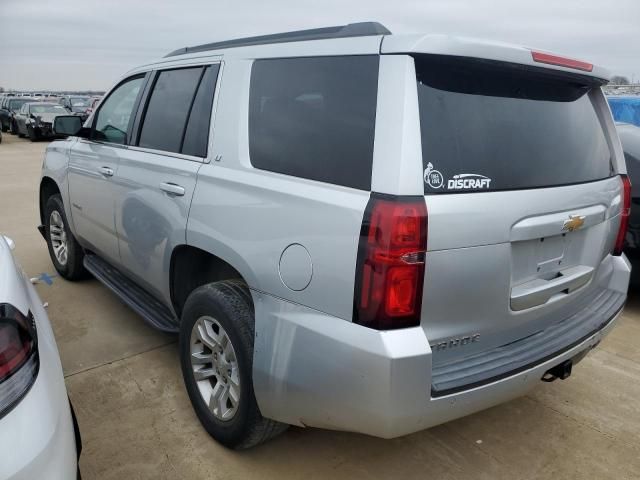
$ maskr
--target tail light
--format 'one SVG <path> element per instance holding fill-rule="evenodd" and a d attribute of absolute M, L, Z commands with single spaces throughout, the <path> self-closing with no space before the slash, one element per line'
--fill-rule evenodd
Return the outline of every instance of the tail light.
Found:
<path fill-rule="evenodd" d="M 33 384 L 37 375 L 39 364 L 37 349 L 37 340 L 34 322 L 31 316 L 27 317 L 14 307 L 8 304 L 0 304 L 0 418 L 10 411 L 28 391 Z"/>
<path fill-rule="evenodd" d="M 420 321 L 427 238 L 427 210 L 424 197 L 396 197 L 373 193 L 366 209 L 360 235 L 354 296 L 354 322 L 367 327 L 383 330 L 409 327 L 419 325 Z"/>
<path fill-rule="evenodd" d="M 622 254 L 625 242 L 625 239 L 628 227 L 631 205 L 631 183 L 629 177 L 626 175 L 621 175 L 622 187 L 622 210 L 620 216 L 620 224 L 613 253 L 613 255 L 618 256 Z"/>

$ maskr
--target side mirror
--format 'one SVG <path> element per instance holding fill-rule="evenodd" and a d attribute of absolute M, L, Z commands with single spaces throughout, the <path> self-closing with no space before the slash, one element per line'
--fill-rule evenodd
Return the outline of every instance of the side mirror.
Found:
<path fill-rule="evenodd" d="M 85 138 L 89 138 L 86 133 L 88 129 L 82 129 L 82 120 L 79 116 L 73 115 L 61 115 L 54 118 L 53 129 L 55 135 L 62 137 L 75 136 L 79 136 Z"/>

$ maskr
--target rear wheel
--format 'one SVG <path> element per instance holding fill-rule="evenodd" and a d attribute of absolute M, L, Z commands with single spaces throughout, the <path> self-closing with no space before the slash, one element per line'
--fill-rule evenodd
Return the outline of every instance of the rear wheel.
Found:
<path fill-rule="evenodd" d="M 188 298 L 183 311 L 179 340 L 181 363 L 185 385 L 195 411 L 203 426 L 212 437 L 229 448 L 244 449 L 260 444 L 285 430 L 287 425 L 265 418 L 261 415 L 254 395 L 252 374 L 254 335 L 254 310 L 249 290 L 244 282 L 232 280 L 213 283 L 197 288 Z"/>
<path fill-rule="evenodd" d="M 81 247 L 71 232 L 65 214 L 61 195 L 57 194 L 50 197 L 47 201 L 45 208 L 45 224 L 46 238 L 50 257 L 55 268 L 60 275 L 68 280 L 76 280 L 86 276 L 86 271 L 83 265 L 84 253 Z"/>

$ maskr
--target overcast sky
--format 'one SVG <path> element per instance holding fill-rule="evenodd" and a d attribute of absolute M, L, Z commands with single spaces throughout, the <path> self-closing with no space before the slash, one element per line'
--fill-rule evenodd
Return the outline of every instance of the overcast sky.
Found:
<path fill-rule="evenodd" d="M 319 1 L 291 0 L 32 0 L 0 0 L 0 87 L 30 90 L 106 89 L 127 70 L 183 46 L 245 36 L 371 20 L 380 21 L 394 33 L 450 33 L 513 42 L 550 50 L 590 61 L 606 67 L 613 72 L 640 80 L 640 0 L 616 0 L 612 2 L 589 0 L 332 0 Z"/>

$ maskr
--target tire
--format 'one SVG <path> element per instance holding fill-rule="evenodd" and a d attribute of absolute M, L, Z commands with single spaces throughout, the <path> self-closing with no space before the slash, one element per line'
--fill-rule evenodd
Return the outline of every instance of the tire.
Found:
<path fill-rule="evenodd" d="M 37 141 L 38 139 L 38 135 L 36 131 L 30 126 L 28 126 L 27 129 L 29 139 L 33 142 Z"/>
<path fill-rule="evenodd" d="M 250 293 L 245 283 L 237 279 L 212 283 L 199 287 L 189 295 L 183 310 L 179 341 L 181 365 L 186 388 L 196 414 L 207 432 L 215 439 L 226 447 L 236 449 L 246 449 L 262 443 L 286 430 L 288 425 L 265 418 L 261 415 L 254 395 L 252 375 L 254 336 L 254 311 Z M 235 365 L 232 360 L 228 377 L 223 381 L 214 373 L 197 382 L 194 373 L 195 368 L 213 372 L 216 368 L 213 358 L 215 350 L 208 349 L 196 332 L 207 321 L 206 317 L 216 323 L 212 327 L 221 339 L 221 326 L 232 348 L 225 342 L 224 354 L 220 354 L 218 362 L 225 362 L 230 358 L 235 358 Z M 217 416 L 205 398 L 211 389 L 211 399 L 218 385 L 226 389 L 226 401 L 218 406 Z M 211 363 L 192 364 L 192 350 L 203 358 L 212 358 Z M 236 409 L 231 418 L 219 418 L 222 408 Z M 234 406 L 231 391 L 239 383 L 239 399 Z M 224 365 L 220 369 L 224 375 Z"/>
<path fill-rule="evenodd" d="M 47 245 L 52 262 L 57 272 L 64 278 L 71 281 L 87 277 L 87 272 L 83 266 L 84 252 L 71 232 L 65 214 L 62 200 L 60 194 L 55 194 L 48 198 L 45 207 L 45 229 Z M 59 247 L 59 245 L 54 246 L 52 242 L 56 241 L 52 238 L 52 220 L 56 220 L 57 225 L 53 223 L 54 237 L 58 238 L 65 243 L 66 258 L 58 258 L 56 251 Z"/>

